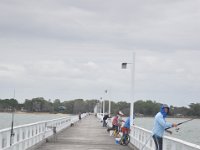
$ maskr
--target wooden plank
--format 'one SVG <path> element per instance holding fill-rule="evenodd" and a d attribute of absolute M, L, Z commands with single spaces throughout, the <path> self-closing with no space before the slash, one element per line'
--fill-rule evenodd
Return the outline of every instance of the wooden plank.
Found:
<path fill-rule="evenodd" d="M 56 138 L 57 138 L 56 141 L 52 140 L 42 145 L 37 149 L 40 150 L 128 150 L 132 149 L 127 146 L 123 146 L 115 143 L 115 141 L 114 137 L 110 137 L 108 132 L 107 134 L 106 127 L 102 127 L 102 125 L 94 115 L 90 115 L 76 123 L 74 126 L 68 128 L 62 132 L 58 134 Z"/>

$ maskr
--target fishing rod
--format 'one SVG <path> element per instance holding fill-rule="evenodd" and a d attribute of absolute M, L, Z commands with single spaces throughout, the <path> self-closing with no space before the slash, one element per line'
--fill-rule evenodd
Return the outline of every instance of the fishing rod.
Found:
<path fill-rule="evenodd" d="M 177 126 L 178 126 L 184 123 L 194 120 L 196 118 L 192 118 L 190 119 L 189 119 L 185 121 L 178 123 Z M 169 127 L 164 130 L 167 130 L 171 128 L 173 127 Z"/>
<path fill-rule="evenodd" d="M 11 127 L 10 140 L 10 147 L 12 145 L 12 141 L 14 134 L 13 125 L 14 127 L 14 111 L 15 113 L 14 105 L 11 109 L 12 113 L 12 118 Z M 15 88 L 14 91 L 14 95 L 13 99 L 15 99 Z"/>

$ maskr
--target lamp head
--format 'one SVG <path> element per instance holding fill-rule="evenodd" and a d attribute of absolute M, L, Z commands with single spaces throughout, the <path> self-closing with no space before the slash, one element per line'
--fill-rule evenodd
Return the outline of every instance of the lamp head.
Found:
<path fill-rule="evenodd" d="M 122 63 L 121 67 L 123 68 L 121 69 L 126 69 L 127 67 L 127 63 Z"/>

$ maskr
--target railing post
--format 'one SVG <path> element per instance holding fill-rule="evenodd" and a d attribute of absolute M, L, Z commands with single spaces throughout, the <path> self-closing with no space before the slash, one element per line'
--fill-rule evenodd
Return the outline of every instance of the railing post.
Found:
<path fill-rule="evenodd" d="M 2 134 L 0 134 L 0 149 L 2 149 Z"/>

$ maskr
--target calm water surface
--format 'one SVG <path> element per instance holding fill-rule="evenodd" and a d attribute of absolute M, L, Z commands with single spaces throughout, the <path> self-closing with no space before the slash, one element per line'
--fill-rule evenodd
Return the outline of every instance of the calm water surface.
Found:
<path fill-rule="evenodd" d="M 34 123 L 40 121 L 50 120 L 58 118 L 66 117 L 70 115 L 62 114 L 53 114 L 37 113 L 29 113 L 31 114 L 27 113 L 15 113 L 14 116 L 14 126 L 22 125 L 25 124 Z M 9 128 L 11 126 L 12 114 L 10 113 L 0 113 L 0 129 Z"/>

